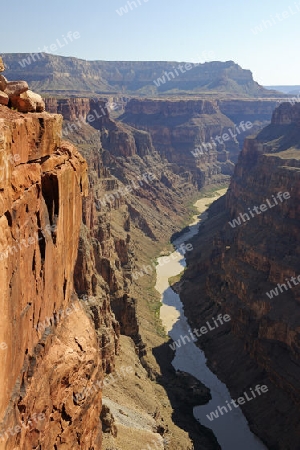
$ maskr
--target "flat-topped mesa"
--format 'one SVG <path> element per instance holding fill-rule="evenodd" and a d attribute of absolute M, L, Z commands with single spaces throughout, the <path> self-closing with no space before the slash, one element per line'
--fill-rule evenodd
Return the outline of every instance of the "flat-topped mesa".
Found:
<path fill-rule="evenodd" d="M 40 95 L 35 93 L 30 90 L 26 81 L 9 81 L 2 75 L 0 75 L 0 104 L 4 105 L 23 113 L 32 112 L 41 112 L 45 111 L 45 104 Z M 0 56 L 0 72 L 5 71 L 5 67 L 2 59 Z"/>
<path fill-rule="evenodd" d="M 117 92 L 127 95 L 146 95 L 151 97 L 155 95 L 168 95 L 172 96 L 198 94 L 217 94 L 223 98 L 235 96 L 246 98 L 254 97 L 258 98 L 286 98 L 286 94 L 268 90 L 257 84 L 254 80 L 251 72 L 243 69 L 232 61 L 222 62 L 214 61 L 203 63 L 194 63 L 174 61 L 90 61 L 74 58 L 42 53 L 35 58 L 31 53 L 2 54 L 9 67 L 9 75 L 13 80 L 24 76 L 38 92 L 56 95 L 71 95 L 90 96 L 100 92 L 106 95 L 113 95 Z M 200 60 L 208 58 L 203 55 Z"/>

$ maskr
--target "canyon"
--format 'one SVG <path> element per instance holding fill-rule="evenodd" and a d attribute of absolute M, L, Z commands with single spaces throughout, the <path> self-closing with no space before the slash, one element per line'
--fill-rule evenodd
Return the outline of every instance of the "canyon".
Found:
<path fill-rule="evenodd" d="M 230 315 L 231 322 L 199 340 L 199 345 L 205 352 L 210 367 L 228 386 L 232 395 L 237 396 L 255 383 L 268 385 L 267 396 L 241 406 L 252 428 L 271 449 L 297 449 L 299 445 L 299 315 L 297 308 L 299 301 L 299 287 L 290 289 L 282 287 L 278 296 L 270 299 L 267 293 L 277 285 L 285 283 L 292 277 L 297 277 L 299 270 L 298 230 L 299 226 L 299 165 L 300 109 L 298 104 L 292 106 L 285 102 L 274 111 L 271 124 L 256 135 L 246 139 L 226 195 L 214 203 L 208 211 L 208 219 L 202 226 L 198 235 L 192 242 L 195 250 L 187 255 L 188 267 L 181 281 L 181 295 L 185 308 L 185 312 L 192 326 L 197 326 L 221 313 Z M 272 207 L 246 219 L 235 227 L 230 226 L 230 221 L 253 206 L 263 204 L 280 192 L 290 192 L 290 198 L 283 202 L 271 203 Z"/>
<path fill-rule="evenodd" d="M 202 193 L 230 185 L 228 192 L 213 204 L 192 242 L 194 250 L 186 254 L 188 268 L 177 284 L 189 323 L 197 327 L 221 313 L 230 315 L 232 320 L 201 339 L 199 346 L 205 351 L 210 369 L 227 385 L 233 399 L 255 384 L 268 385 L 267 395 L 242 407 L 251 429 L 272 450 L 295 449 L 299 439 L 298 332 L 297 306 L 299 291 L 297 287 L 271 300 L 265 293 L 297 273 L 298 186 L 300 105 L 281 104 L 277 94 L 265 90 L 252 80 L 252 74 L 233 63 L 209 63 L 194 68 L 198 85 L 191 72 L 185 85 L 174 79 L 175 94 L 162 98 L 149 88 L 152 78 L 160 77 L 165 63 L 130 63 L 89 62 L 50 55 L 40 56 L 22 68 L 19 61 L 31 55 L 5 54 L 4 59 L 8 79 L 26 78 L 31 88 L 48 95 L 44 98 L 46 111 L 20 112 L 10 103 L 0 106 L 0 158 L 4 171 L 0 182 L 1 210 L 0 256 L 2 287 L 0 298 L 5 320 L 0 326 L 0 350 L 2 391 L 0 397 L 0 447 L 6 450 L 35 448 L 139 450 L 143 447 L 171 450 L 216 450 L 221 448 L 211 430 L 195 420 L 192 408 L 209 403 L 211 392 L 198 378 L 171 366 L 174 352 L 160 320 L 161 298 L 154 288 L 156 258 L 172 252 L 171 240 L 188 224 L 192 205 Z M 289 200 L 233 229 L 228 223 L 254 204 L 260 205 L 278 191 L 291 193 Z M 119 111 L 108 108 L 122 88 L 129 95 Z M 151 98 L 133 98 L 133 93 L 155 93 Z M 206 149 L 198 158 L 192 153 L 203 144 Z M 202 99 L 188 94 L 202 91 L 207 93 Z M 216 80 L 208 90 L 206 77 L 210 79 Z M 184 96 L 176 98 L 180 90 L 185 90 Z"/>
<path fill-rule="evenodd" d="M 1 399 L 1 448 L 73 448 L 100 449 L 112 440 L 121 448 L 140 448 L 139 441 L 156 443 L 159 448 L 193 448 L 190 434 L 207 448 L 214 448 L 214 437 L 192 421 L 192 405 L 207 401 L 209 393 L 197 380 L 177 373 L 165 361 L 172 358 L 172 352 L 160 351 L 166 340 L 157 316 L 159 302 L 152 291 L 143 292 L 153 274 L 146 274 L 140 285 L 133 283 L 133 271 L 157 253 L 159 246 L 167 244 L 163 234 L 165 229 L 175 232 L 182 226 L 189 198 L 196 195 L 195 186 L 189 179 L 174 172 L 172 166 L 168 167 L 154 148 L 147 133 L 117 124 L 108 117 L 94 122 L 95 128 L 87 124 L 71 135 L 83 156 L 79 154 L 73 145 L 62 140 L 62 116 L 45 112 L 23 114 L 1 105 L 1 125 L 2 163 L 6 168 L 2 184 L 2 213 L 1 252 L 9 258 L 1 258 L 3 282 L 1 302 L 6 313 L 5 326 L 1 325 L 1 366 L 6 368 L 1 373 L 4 388 Z M 136 195 L 113 195 L 128 179 L 139 180 Z M 124 359 L 131 370 L 115 384 L 109 387 L 108 376 L 121 372 L 120 362 Z M 136 427 L 124 422 L 123 417 L 115 408 L 115 404 L 132 416 L 143 415 Z M 186 405 L 183 394 L 189 387 L 197 396 Z M 173 418 L 173 408 L 184 404 L 184 411 Z M 100 116 L 102 102 L 89 105 Z M 111 192 L 110 202 L 99 201 Z M 144 173 L 150 173 L 155 176 L 145 180 Z M 35 424 L 34 415 L 43 418 Z M 155 358 L 151 348 L 159 349 Z"/>

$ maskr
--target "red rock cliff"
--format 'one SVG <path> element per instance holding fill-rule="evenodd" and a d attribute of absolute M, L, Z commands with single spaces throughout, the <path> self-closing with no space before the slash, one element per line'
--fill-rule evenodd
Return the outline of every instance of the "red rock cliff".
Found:
<path fill-rule="evenodd" d="M 79 233 L 82 214 L 82 198 L 88 195 L 87 172 L 86 162 L 72 145 L 60 140 L 62 117 L 45 113 L 23 115 L 0 105 L 0 154 L 2 170 L 0 184 L 0 244 L 1 284 L 0 303 L 4 316 L 0 328 L 1 391 L 0 398 L 0 448 L 8 450 L 16 448 L 76 448 L 80 449 L 101 448 L 101 424 L 99 418 L 101 410 L 101 392 L 100 388 L 82 407 L 75 403 L 73 394 L 80 393 L 84 387 L 92 385 L 96 379 L 102 381 L 104 367 L 93 322 L 80 305 L 74 292 L 73 282 L 74 268 L 77 257 Z"/>

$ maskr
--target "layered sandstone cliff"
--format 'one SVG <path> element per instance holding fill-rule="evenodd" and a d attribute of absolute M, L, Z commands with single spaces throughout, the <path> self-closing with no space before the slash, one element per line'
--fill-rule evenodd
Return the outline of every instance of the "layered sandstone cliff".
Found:
<path fill-rule="evenodd" d="M 236 138 L 239 144 L 240 150 L 242 150 L 245 138 L 250 134 L 253 135 L 255 134 L 270 123 L 274 109 L 281 103 L 280 99 L 244 99 L 240 98 L 238 99 L 231 99 L 227 100 L 221 99 L 217 100 L 218 108 L 219 106 L 221 113 L 225 115 L 238 126 L 243 122 L 249 121 L 252 125 L 250 130 L 245 131 L 240 127 L 240 133 L 235 133 L 237 134 Z"/>
<path fill-rule="evenodd" d="M 268 395 L 246 404 L 243 408 L 253 430 L 274 450 L 295 450 L 299 448 L 300 426 L 299 404 L 300 400 L 300 371 L 299 348 L 300 316 L 299 308 L 300 288 L 291 279 L 299 275 L 299 237 L 300 215 L 299 207 L 300 177 L 300 108 L 286 103 L 278 107 L 273 114 L 272 123 L 254 137 L 246 140 L 226 196 L 215 203 L 209 210 L 209 218 L 201 228 L 194 245 L 197 249 L 188 259 L 188 269 L 183 277 L 182 295 L 186 313 L 192 325 L 200 326 L 220 313 L 228 313 L 231 317 L 230 323 L 209 334 L 200 338 L 198 344 L 205 350 L 210 366 L 225 381 L 236 398 L 247 389 L 257 384 L 266 384 L 269 388 Z M 263 206 L 257 211 L 253 208 Z"/>
<path fill-rule="evenodd" d="M 270 122 L 272 113 L 278 102 L 271 100 L 245 100 L 241 99 L 235 100 L 204 100 L 196 99 L 190 100 L 186 98 L 178 100 L 131 99 L 126 105 L 125 112 L 118 120 L 140 129 L 147 131 L 151 136 L 153 144 L 159 153 L 170 162 L 175 164 L 191 173 L 192 178 L 200 188 L 208 184 L 220 183 L 226 181 L 233 172 L 234 164 L 242 147 L 244 139 L 248 136 L 256 133 Z"/>
<path fill-rule="evenodd" d="M 93 408 L 82 408 L 74 403 L 73 394 L 81 390 L 88 380 L 103 378 L 103 366 L 97 336 L 92 322 L 78 302 L 73 285 L 74 268 L 77 254 L 83 196 L 88 195 L 87 164 L 73 146 L 60 140 L 61 116 L 40 113 L 23 115 L 2 106 L 0 112 L 1 158 L 2 162 L 1 191 L 1 305 L 5 315 L 0 328 L 1 334 L 0 341 L 6 343 L 6 348 L 0 352 L 1 364 L 1 433 L 0 446 L 4 449 L 41 447 L 46 448 L 98 448 L 101 441 L 101 424 L 99 418 L 101 410 L 101 390 L 92 400 Z"/>
<path fill-rule="evenodd" d="M 141 100 L 133 99 L 127 105 L 124 114 L 120 117 L 121 121 L 134 127 L 147 131 L 150 135 L 154 146 L 163 158 L 169 162 L 190 173 L 192 178 L 199 188 L 212 183 L 225 183 L 233 172 L 234 165 L 232 161 L 236 161 L 239 150 L 239 145 L 233 133 L 235 126 L 231 120 L 220 112 L 216 102 L 204 100 Z M 220 137 L 230 129 L 232 130 L 232 135 L 226 137 L 226 142 Z"/>
<path fill-rule="evenodd" d="M 191 100 L 184 98 L 179 100 L 127 99 L 125 103 L 116 104 L 113 100 L 105 101 L 75 98 L 64 99 L 46 98 L 46 105 L 49 112 L 61 113 L 66 120 L 63 130 L 63 135 L 73 140 L 84 126 L 88 124 L 99 130 L 105 126 L 107 130 L 106 134 L 102 133 L 101 137 L 104 148 L 114 147 L 112 153 L 116 156 L 129 156 L 133 151 L 142 157 L 149 153 L 149 147 L 154 148 L 162 159 L 166 158 L 172 171 L 185 176 L 199 187 L 209 184 L 228 182 L 245 137 L 258 131 L 270 122 L 272 112 L 278 102 L 271 100 Z M 111 119 L 111 114 L 116 115 L 114 107 L 118 107 L 118 115 L 125 109 L 125 113 L 120 116 L 116 122 Z"/>

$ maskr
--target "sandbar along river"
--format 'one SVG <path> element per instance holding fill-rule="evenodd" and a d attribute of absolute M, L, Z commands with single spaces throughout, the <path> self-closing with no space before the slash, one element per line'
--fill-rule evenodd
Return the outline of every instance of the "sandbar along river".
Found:
<path fill-rule="evenodd" d="M 257 437 L 250 431 L 248 423 L 240 408 L 232 407 L 232 410 L 210 421 L 206 416 L 219 407 L 226 406 L 226 401 L 231 402 L 230 394 L 227 388 L 207 366 L 204 352 L 197 347 L 192 340 L 176 349 L 175 356 L 172 363 L 175 369 L 189 373 L 195 377 L 211 390 L 212 400 L 206 405 L 194 407 L 194 416 L 201 424 L 212 430 L 223 450 L 263 450 L 267 449 Z M 171 338 L 175 341 L 188 334 L 191 329 L 184 314 L 182 303 L 179 296 L 169 286 L 168 279 L 182 272 L 186 264 L 184 256 L 176 250 L 170 257 L 170 262 L 166 263 L 161 259 L 161 264 L 156 267 L 157 276 L 156 289 L 161 294 L 163 306 L 160 311 L 160 316 L 166 331 Z M 177 249 L 182 243 L 187 244 L 188 240 L 197 233 L 201 219 L 194 215 L 194 219 L 190 226 L 190 230 L 185 233 L 173 242 Z M 200 199 L 195 204 L 200 213 L 204 213 L 207 208 L 206 204 L 218 198 L 219 194 L 213 197 Z M 226 190 L 220 190 L 219 192 L 222 196 Z"/>

